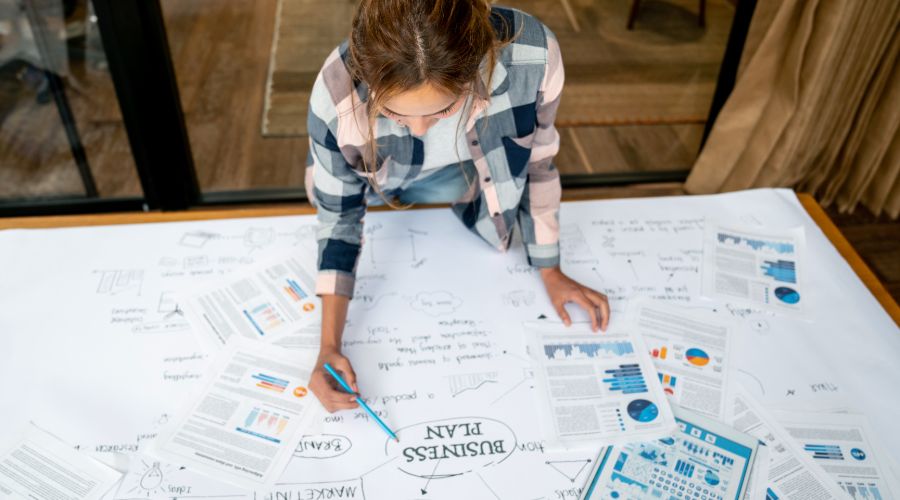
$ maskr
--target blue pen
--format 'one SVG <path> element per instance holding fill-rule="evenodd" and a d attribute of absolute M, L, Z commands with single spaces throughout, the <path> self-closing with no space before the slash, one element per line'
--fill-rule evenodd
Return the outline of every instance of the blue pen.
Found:
<path fill-rule="evenodd" d="M 356 400 L 361 406 L 380 426 L 391 438 L 398 442 L 400 441 L 397 436 L 375 413 L 361 398 L 357 398 Z M 324 367 L 335 380 L 350 394 L 355 394 L 353 390 L 336 371 L 328 363 L 324 363 Z"/>

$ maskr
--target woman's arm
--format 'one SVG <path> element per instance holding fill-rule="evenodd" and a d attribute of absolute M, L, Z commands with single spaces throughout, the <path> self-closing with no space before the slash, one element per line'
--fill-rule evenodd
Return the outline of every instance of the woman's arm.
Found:
<path fill-rule="evenodd" d="M 571 321 L 564 304 L 571 302 L 578 304 L 590 314 L 593 331 L 607 328 L 610 312 L 606 296 L 576 282 L 564 274 L 559 267 L 559 227 L 558 218 L 561 195 L 559 174 L 552 161 L 559 149 L 559 135 L 554 125 L 564 82 L 564 69 L 559 46 L 554 34 L 545 28 L 548 52 L 544 77 L 538 94 L 536 126 L 531 155 L 528 166 L 528 179 L 519 213 L 519 220 L 530 264 L 540 268 L 540 273 L 549 297 L 558 314 L 566 325 L 570 325 Z"/>
<path fill-rule="evenodd" d="M 337 370 L 352 388 L 354 392 L 358 392 L 355 373 L 349 361 L 341 353 L 341 345 L 344 325 L 346 321 L 349 297 L 340 295 L 323 295 L 322 300 L 322 318 L 321 343 L 318 358 L 309 383 L 310 388 L 327 410 L 331 412 L 341 409 L 353 409 L 358 407 L 355 395 L 349 395 L 338 387 L 337 383 L 326 374 L 323 365 L 327 363 Z"/>
<path fill-rule="evenodd" d="M 350 84 L 341 80 L 327 82 L 325 74 L 341 75 L 342 60 L 333 53 L 315 82 L 311 96 L 307 123 L 310 141 L 306 181 L 310 199 L 317 207 L 318 273 L 316 292 L 322 299 L 322 317 L 321 344 L 318 360 L 310 381 L 310 388 L 328 411 L 357 407 L 354 396 L 341 391 L 323 369 L 324 363 L 328 363 L 341 373 L 356 392 L 355 374 L 348 360 L 341 353 L 341 342 L 349 302 L 354 290 L 355 272 L 361 247 L 362 220 L 366 210 L 364 199 L 366 184 L 355 172 L 342 151 L 338 123 L 339 115 L 334 98 L 341 95 L 336 90 L 346 91 Z"/>

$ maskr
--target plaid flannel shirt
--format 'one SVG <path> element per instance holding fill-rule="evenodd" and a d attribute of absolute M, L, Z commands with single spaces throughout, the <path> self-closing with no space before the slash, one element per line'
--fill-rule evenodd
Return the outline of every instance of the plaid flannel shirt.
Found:
<path fill-rule="evenodd" d="M 478 176 L 464 199 L 451 206 L 464 225 L 500 251 L 508 249 L 513 229 L 518 221 L 530 265 L 549 268 L 559 264 L 559 232 L 558 217 L 561 193 L 559 175 L 552 161 L 559 149 L 559 136 L 554 124 L 564 80 L 563 66 L 558 44 L 552 32 L 537 19 L 516 9 L 494 7 L 490 18 L 499 36 L 515 35 L 512 42 L 502 48 L 492 74 L 489 95 L 484 78 L 479 78 L 464 132 Z M 310 144 L 306 174 L 307 193 L 317 209 L 318 271 L 316 294 L 336 294 L 352 297 L 361 244 L 368 185 L 363 163 L 368 135 L 367 105 L 368 89 L 364 82 L 353 81 L 347 69 L 348 46 L 346 41 L 330 54 L 318 75 L 311 94 L 308 121 Z M 390 119 L 379 115 L 372 131 L 378 145 L 379 160 L 373 175 L 385 193 L 405 188 L 419 176 L 424 157 L 423 142 Z"/>

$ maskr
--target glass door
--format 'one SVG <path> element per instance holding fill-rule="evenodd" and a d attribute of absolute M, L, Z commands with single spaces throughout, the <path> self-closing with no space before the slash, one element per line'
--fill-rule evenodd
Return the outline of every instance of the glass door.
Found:
<path fill-rule="evenodd" d="M 142 197 L 142 190 L 109 68 L 108 60 L 93 5 L 86 0 L 38 1 L 0 0 L 0 209 L 9 214 L 30 206 L 77 206 L 84 203 L 101 202 L 118 208 L 135 207 Z"/>

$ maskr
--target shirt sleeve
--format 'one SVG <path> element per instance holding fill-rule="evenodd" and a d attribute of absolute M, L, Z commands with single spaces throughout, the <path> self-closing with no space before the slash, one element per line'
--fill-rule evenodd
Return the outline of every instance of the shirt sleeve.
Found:
<path fill-rule="evenodd" d="M 561 195 L 560 174 L 552 162 L 559 149 L 559 134 L 554 125 L 564 81 L 564 70 L 559 46 L 554 34 L 545 27 L 547 42 L 547 58 L 545 71 L 536 101 L 536 125 L 530 158 L 527 167 L 527 179 L 519 209 L 518 217 L 528 258 L 530 264 L 537 267 L 554 267 L 559 265 L 560 258 L 559 243 L 559 214 Z"/>
<path fill-rule="evenodd" d="M 310 201 L 317 207 L 318 272 L 316 286 L 316 295 L 340 295 L 352 297 L 355 281 L 355 274 L 362 242 L 363 219 L 366 209 L 364 198 L 366 187 L 366 181 L 355 173 L 343 154 L 339 145 L 337 131 L 338 112 L 321 73 L 313 86 L 308 115 L 309 146 L 306 180 Z"/>

